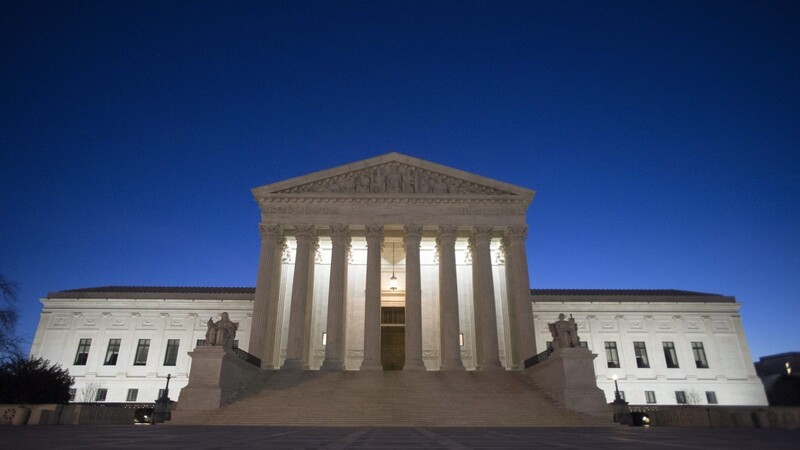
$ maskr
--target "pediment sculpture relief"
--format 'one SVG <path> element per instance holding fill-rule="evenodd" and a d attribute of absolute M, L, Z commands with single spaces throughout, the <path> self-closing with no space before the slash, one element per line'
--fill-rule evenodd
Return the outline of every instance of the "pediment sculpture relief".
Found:
<path fill-rule="evenodd" d="M 390 162 L 375 166 L 327 178 L 317 181 L 281 190 L 277 192 L 281 194 L 322 192 L 329 193 L 354 193 L 358 194 L 377 193 L 440 194 L 469 194 L 502 195 L 510 193 L 493 188 L 399 162 Z"/>

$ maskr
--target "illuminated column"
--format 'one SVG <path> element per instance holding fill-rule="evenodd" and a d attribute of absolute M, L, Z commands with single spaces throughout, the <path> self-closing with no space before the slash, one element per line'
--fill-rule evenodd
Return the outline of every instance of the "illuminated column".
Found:
<path fill-rule="evenodd" d="M 506 237 L 501 238 L 501 250 L 504 256 L 504 261 L 505 281 L 507 297 L 508 323 L 511 340 L 510 345 L 507 345 L 507 361 L 511 370 L 516 370 L 520 369 L 518 362 L 520 353 L 518 346 L 517 313 L 516 296 L 514 293 L 516 289 L 516 283 L 514 277 L 514 271 L 512 268 L 514 265 L 513 254 L 509 251 L 510 245 L 510 240 Z"/>
<path fill-rule="evenodd" d="M 507 227 L 505 234 L 506 244 L 506 271 L 512 275 L 514 289 L 509 291 L 510 302 L 515 309 L 515 323 L 516 347 L 519 353 L 514 355 L 514 359 L 521 369 L 524 368 L 524 361 L 536 354 L 536 345 L 533 318 L 529 277 L 528 272 L 527 255 L 525 247 L 525 242 L 527 234 L 527 225 Z"/>
<path fill-rule="evenodd" d="M 309 279 L 309 266 L 313 260 L 312 255 L 316 238 L 314 225 L 298 225 L 295 229 L 295 238 L 297 243 L 292 290 L 290 315 L 287 348 L 287 354 L 282 369 L 299 370 L 303 369 L 304 363 L 303 358 L 304 340 L 308 338 L 305 334 L 305 328 L 306 308 L 310 285 L 314 281 Z"/>
<path fill-rule="evenodd" d="M 427 370 L 422 360 L 422 335 L 421 312 L 421 277 L 420 258 L 421 226 L 405 226 L 404 242 L 406 254 L 406 299 L 405 316 L 406 320 L 405 329 L 405 361 L 403 369 L 411 371 L 420 370 Z"/>
<path fill-rule="evenodd" d="M 381 357 L 381 253 L 383 242 L 383 227 L 379 225 L 367 225 L 366 229 L 367 251 L 366 283 L 365 294 L 364 339 L 364 358 L 360 370 L 382 370 Z"/>
<path fill-rule="evenodd" d="M 476 328 L 480 327 L 480 333 L 475 333 L 480 337 L 478 367 L 482 370 L 493 370 L 502 369 L 499 358 L 497 327 L 494 289 L 491 263 L 490 244 L 492 232 L 492 227 L 473 227 L 471 242 L 473 273 L 473 293 L 475 305 Z"/>
<path fill-rule="evenodd" d="M 327 321 L 327 339 L 325 353 L 325 358 L 320 370 L 345 370 L 344 356 L 345 341 L 346 293 L 347 265 L 347 255 L 351 240 L 348 226 L 339 224 L 331 225 L 332 254 L 331 259 Z"/>
<path fill-rule="evenodd" d="M 261 247 L 253 310 L 250 343 L 248 348 L 249 352 L 262 360 L 262 368 L 274 368 L 276 352 L 276 335 L 277 313 L 279 298 L 279 284 L 281 268 L 281 258 L 285 243 L 282 227 L 278 224 L 259 224 L 261 236 Z"/>
<path fill-rule="evenodd" d="M 439 255 L 439 291 L 440 313 L 440 336 L 441 370 L 465 370 L 461 358 L 459 335 L 459 321 L 457 283 L 457 276 L 455 254 L 456 226 L 439 226 L 439 234 L 436 241 Z"/>

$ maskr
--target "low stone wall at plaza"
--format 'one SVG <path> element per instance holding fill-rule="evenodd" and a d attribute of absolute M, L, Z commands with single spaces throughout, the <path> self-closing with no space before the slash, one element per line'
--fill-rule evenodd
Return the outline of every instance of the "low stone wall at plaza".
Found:
<path fill-rule="evenodd" d="M 684 406 L 680 405 L 666 406 L 644 405 L 629 405 L 620 407 L 613 407 L 622 419 L 621 423 L 639 425 L 636 417 L 646 414 L 649 419 L 649 425 L 656 427 L 708 427 L 753 428 L 800 429 L 800 407 L 725 406 Z"/>
<path fill-rule="evenodd" d="M 140 408 L 152 408 L 153 404 L 111 403 L 71 403 L 62 405 L 56 404 L 36 404 L 30 405 L 8 404 L 0 405 L 0 424 L 19 425 L 91 424 L 96 425 L 106 425 L 133 424 L 136 410 Z"/>

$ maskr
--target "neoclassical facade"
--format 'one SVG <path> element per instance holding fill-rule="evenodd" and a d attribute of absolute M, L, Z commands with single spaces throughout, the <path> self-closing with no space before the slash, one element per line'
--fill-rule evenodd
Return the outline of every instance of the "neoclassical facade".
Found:
<path fill-rule="evenodd" d="M 406 370 L 487 370 L 519 367 L 520 361 L 535 354 L 525 247 L 525 214 L 535 192 L 396 153 L 386 155 L 254 189 L 253 193 L 261 209 L 261 250 L 254 304 L 250 352 L 261 358 L 265 368 L 341 370 L 382 370 L 386 364 Z M 461 341 L 470 342 L 464 352 Z M 397 323 L 386 323 L 390 316 Z"/>
<path fill-rule="evenodd" d="M 224 311 L 239 325 L 236 346 L 260 358 L 264 370 L 520 370 L 526 359 L 545 350 L 550 339 L 547 325 L 561 313 L 575 315 L 581 340 L 598 356 L 594 362 L 598 385 L 613 399 L 612 375 L 617 375 L 630 401 L 637 403 L 679 404 L 680 394 L 704 393 L 720 404 L 767 404 L 755 372 L 738 313 L 740 305 L 731 297 L 674 291 L 531 291 L 528 277 L 525 215 L 535 192 L 394 152 L 389 154 L 252 189 L 261 211 L 261 247 L 255 288 L 103 287 L 52 292 L 43 300 L 44 309 L 30 354 L 62 363 L 76 378 L 76 400 L 89 400 L 87 386 L 103 389 L 105 401 L 152 401 L 170 374 L 172 399 L 186 385 L 190 368 L 189 352 L 203 341 L 209 316 L 217 321 Z M 707 368 L 690 359 L 700 348 L 705 352 Z M 665 359 L 667 344 L 672 345 L 678 367 Z M 650 356 L 645 368 L 641 363 L 642 348 Z"/>

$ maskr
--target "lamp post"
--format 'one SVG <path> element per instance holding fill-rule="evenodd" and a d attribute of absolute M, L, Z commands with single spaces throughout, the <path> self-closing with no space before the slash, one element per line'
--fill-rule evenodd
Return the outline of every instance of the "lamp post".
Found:
<path fill-rule="evenodd" d="M 627 405 L 628 403 L 624 400 L 622 399 L 618 386 L 618 376 L 615 374 L 611 376 L 613 380 L 615 385 L 615 400 L 614 398 L 613 404 L 620 405 Z"/>
<path fill-rule="evenodd" d="M 169 383 L 171 378 L 171 374 L 168 374 L 166 378 L 167 378 L 167 382 L 161 398 L 160 400 L 167 401 L 169 400 L 169 395 L 168 397 L 169 389 Z"/>

